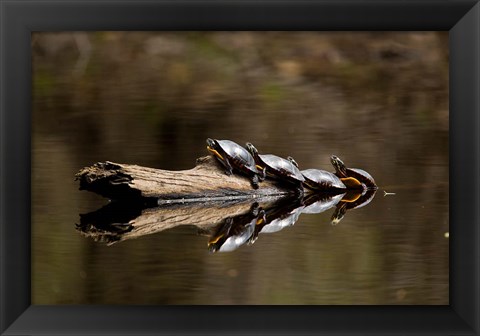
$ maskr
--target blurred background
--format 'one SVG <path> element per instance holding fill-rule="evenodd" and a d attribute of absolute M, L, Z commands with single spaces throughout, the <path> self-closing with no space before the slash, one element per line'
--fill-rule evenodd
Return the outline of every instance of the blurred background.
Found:
<path fill-rule="evenodd" d="M 33 105 L 32 126 L 32 304 L 448 304 L 448 33 L 442 32 L 74 32 L 32 34 Z M 338 226 L 329 225 L 331 211 L 316 215 L 302 215 L 294 226 L 262 237 L 253 246 L 243 246 L 231 253 L 208 253 L 206 237 L 199 236 L 195 227 L 181 227 L 108 246 L 84 237 L 74 229 L 80 214 L 93 211 L 107 203 L 107 199 L 78 189 L 74 176 L 80 168 L 105 160 L 173 170 L 193 168 L 196 158 L 207 154 L 204 141 L 208 137 L 254 143 L 261 152 L 294 157 L 302 169 L 313 168 L 332 170 L 328 157 L 335 153 L 349 166 L 367 170 L 381 188 L 369 206 L 349 212 Z M 397 194 L 384 197 L 383 190 Z"/>

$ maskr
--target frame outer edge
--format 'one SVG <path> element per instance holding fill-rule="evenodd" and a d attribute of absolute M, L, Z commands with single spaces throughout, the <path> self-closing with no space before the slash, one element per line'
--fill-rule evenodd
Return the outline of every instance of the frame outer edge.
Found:
<path fill-rule="evenodd" d="M 7 157 L 10 158 L 7 153 L 6 139 L 11 139 L 4 134 L 8 133 L 11 137 L 13 132 L 10 124 L 8 129 L 4 121 L 8 119 L 5 111 L 7 104 L 4 102 L 8 99 L 10 103 L 14 100 L 14 104 L 18 109 L 19 114 L 24 106 L 30 107 L 30 102 L 24 102 L 18 105 L 18 99 L 9 94 L 14 94 L 17 87 L 14 82 L 8 89 L 4 85 L 9 77 L 4 71 L 11 74 L 10 70 L 5 68 L 6 62 L 6 53 L 5 46 L 10 45 L 5 42 L 6 38 L 12 39 L 12 35 L 23 37 L 23 35 L 30 32 L 18 22 L 12 23 L 13 19 L 8 17 L 5 13 L 9 4 L 0 0 L 0 79 L 1 77 L 0 86 L 0 153 L 0 216 L 1 223 L 0 230 L 0 239 L 1 243 L 0 252 L 0 275 L 1 279 L 0 300 L 0 334 L 9 326 L 5 324 L 11 324 L 16 317 L 23 312 L 22 307 L 25 293 L 20 297 L 16 297 L 13 303 L 14 312 L 6 312 L 7 304 L 6 295 L 10 298 L 15 295 L 17 288 L 10 283 L 8 289 L 5 283 L 6 277 L 6 270 L 12 271 L 11 265 L 6 265 L 7 255 L 12 256 L 12 252 L 17 251 L 12 247 L 12 242 L 6 247 L 5 234 L 7 231 L 5 219 L 7 219 L 6 210 L 13 217 L 14 210 L 6 209 L 5 187 L 11 184 L 6 180 L 7 176 L 5 172 L 6 165 L 5 162 Z M 474 122 L 469 129 L 473 128 L 478 131 L 480 124 L 478 115 L 479 109 L 479 78 L 480 72 L 479 65 L 480 54 L 479 50 L 480 36 L 480 7 L 478 2 L 469 14 L 475 15 L 476 20 L 475 43 L 475 49 L 468 52 L 475 52 L 475 67 L 473 72 L 474 82 L 472 87 L 468 90 L 467 94 L 463 93 L 461 97 L 467 95 L 470 99 L 472 91 L 475 96 L 474 106 L 476 114 L 472 116 L 469 120 Z M 470 148 L 475 153 L 469 152 L 468 155 L 475 154 L 475 161 L 471 160 L 472 167 L 467 172 L 473 172 L 474 176 L 469 181 L 470 187 L 467 189 L 476 188 L 472 194 L 473 199 L 467 201 L 470 206 L 474 203 L 474 208 L 468 209 L 470 214 L 474 212 L 477 221 L 479 217 L 479 210 L 477 209 L 479 198 L 479 156 L 480 152 L 479 147 L 479 136 L 478 132 L 474 134 L 468 132 L 470 136 L 474 136 L 474 142 Z M 463 312 L 457 309 L 458 314 L 475 329 L 477 335 L 479 331 L 479 322 L 478 318 L 479 312 L 479 265 L 467 265 L 470 266 L 475 278 L 468 281 L 469 287 L 473 281 L 474 283 L 475 292 L 469 293 L 474 301 L 472 311 Z M 477 222 L 470 240 L 479 241 L 479 233 L 478 224 Z M 478 244 L 472 247 L 474 248 L 473 252 L 477 261 L 479 256 L 479 249 Z M 19 215 L 20 219 L 15 221 L 21 222 L 25 216 L 29 217 L 30 212 Z M 22 119 L 22 123 L 13 125 L 13 127 L 25 125 L 25 120 Z M 18 273 L 24 272 L 24 267 L 20 267 L 20 270 L 14 270 Z M 458 308 L 456 302 L 452 301 L 452 307 Z M 24 167 L 17 167 L 22 172 L 26 171 Z M 28 68 L 26 77 L 30 78 L 29 72 L 31 68 Z M 4 31 L 9 27 L 10 36 Z M 22 56 L 21 64 L 24 57 L 28 58 L 30 54 Z M 458 204 L 465 199 L 461 200 L 453 201 Z M 452 235 L 452 244 L 455 240 L 455 235 Z M 25 76 L 25 72 L 22 72 L 22 81 Z M 23 258 L 25 251 L 23 251 L 20 260 Z M 30 276 L 30 266 L 28 266 L 28 273 Z M 28 188 L 31 183 L 27 180 Z M 458 281 L 457 286 L 463 285 Z M 18 1 L 21 3 L 28 3 L 25 1 Z M 15 205 L 11 209 L 18 209 Z M 12 166 L 8 172 L 14 169 Z M 9 25 L 4 21 L 9 21 Z M 470 315 L 474 315 L 472 320 Z M 10 28 L 14 25 L 15 29 Z M 19 138 L 16 135 L 14 139 Z M 27 147 L 30 148 L 29 142 Z M 24 154 L 20 155 L 21 159 Z M 29 120 L 30 113 L 27 119 Z M 30 292 L 27 293 L 29 297 Z"/>
<path fill-rule="evenodd" d="M 465 321 L 476 335 L 480 335 L 480 266 L 478 262 L 480 255 L 479 243 L 480 239 L 479 221 L 480 217 L 480 100 L 480 5 L 478 1 L 475 6 L 464 15 L 450 31 L 450 100 L 450 106 L 455 108 L 456 114 L 450 114 L 450 130 L 457 130 L 450 137 L 450 147 L 458 150 L 450 152 L 450 161 L 457 164 L 450 166 L 450 180 L 457 182 L 450 185 L 450 207 L 456 210 L 450 212 L 451 223 L 456 223 L 456 226 L 450 225 L 451 236 L 450 255 L 450 304 L 459 317 Z M 459 230 L 459 226 L 470 220 L 474 221 L 470 226 L 466 226 Z M 461 89 L 458 84 L 463 84 Z M 463 120 L 459 115 L 464 115 Z"/>
<path fill-rule="evenodd" d="M 474 251 L 477 262 L 477 264 L 472 266 L 474 277 L 473 281 L 474 292 L 472 293 L 473 301 L 473 321 L 471 322 L 474 330 L 477 335 L 480 334 L 480 265 L 478 262 L 480 259 L 480 228 L 480 170 L 480 87 L 480 2 L 478 2 L 473 9 L 475 16 L 475 20 L 476 26 L 474 32 L 476 41 L 474 55 L 475 62 L 474 75 L 475 80 L 474 91 L 472 94 L 475 98 L 474 112 L 473 114 L 475 118 L 475 140 L 474 147 L 475 151 L 474 155 L 475 159 L 474 168 L 475 169 L 474 176 L 475 205 L 473 207 L 475 210 L 475 219 L 476 223 L 473 225 L 474 231 Z"/>
<path fill-rule="evenodd" d="M 474 147 L 475 151 L 474 156 L 475 160 L 474 167 L 475 171 L 474 174 L 475 178 L 474 183 L 475 201 L 476 207 L 474 204 L 475 214 L 474 235 L 473 235 L 475 246 L 474 251 L 477 262 L 477 265 L 472 265 L 474 277 L 473 281 L 474 292 L 472 293 L 473 299 L 473 321 L 471 322 L 474 330 L 477 335 L 480 334 L 480 266 L 478 262 L 480 259 L 480 228 L 479 230 L 480 222 L 480 139 L 480 57 L 480 4 L 479 1 L 473 9 L 475 16 L 475 20 L 476 26 L 474 31 L 476 43 L 475 42 L 474 57 L 475 61 L 474 76 L 475 81 L 474 90 L 475 103 L 474 107 L 475 125 L 475 140 Z"/>
<path fill-rule="evenodd" d="M 0 297 L 4 298 L 6 290 L 5 285 L 5 261 L 6 257 L 4 248 L 5 244 L 4 223 L 5 223 L 4 214 L 4 198 L 3 194 L 4 186 L 4 161 L 5 163 L 4 154 L 4 130 L 5 126 L 4 119 L 4 87 L 3 83 L 4 63 L 4 41 L 5 37 L 4 28 L 4 19 L 3 15 L 4 11 L 4 2 L 0 0 Z M 6 328 L 6 318 L 5 320 L 6 312 L 5 301 L 0 298 L 0 333 L 3 333 Z"/>
<path fill-rule="evenodd" d="M 212 26 L 228 31 L 245 30 L 317 30 L 338 31 L 353 30 L 376 31 L 394 30 L 403 31 L 421 31 L 448 30 L 469 10 L 475 5 L 478 0 L 291 0 L 103 0 L 3 0 L 23 15 L 22 19 L 27 21 L 36 30 L 44 31 L 113 30 L 132 30 L 136 31 L 155 30 L 170 30 L 179 31 L 200 30 L 213 31 Z M 90 27 L 85 29 L 86 17 Z M 348 5 L 350 10 L 344 10 Z M 266 15 L 270 16 L 265 20 Z"/>
<path fill-rule="evenodd" d="M 30 201 L 31 193 L 31 145 L 30 141 L 31 125 L 31 84 L 27 86 L 28 91 L 24 91 L 24 83 L 31 82 L 31 73 L 30 30 L 26 24 L 23 8 L 26 3 L 19 6 L 12 2 L 0 0 L 1 10 L 1 85 L 0 92 L 1 96 L 0 115 L 0 176 L 1 190 L 0 194 L 1 246 L 0 265 L 1 291 L 0 333 L 4 332 L 12 323 L 24 313 L 31 303 L 31 267 L 30 263 L 31 255 L 31 246 L 30 225 L 21 225 L 26 222 L 30 223 L 31 217 Z M 15 63 L 28 65 L 18 68 L 6 66 Z M 26 97 L 22 97 L 19 92 L 27 93 Z M 28 52 L 20 54 L 17 52 L 25 50 Z M 18 149 L 28 149 L 25 153 Z M 25 243 L 29 248 L 24 249 Z"/>

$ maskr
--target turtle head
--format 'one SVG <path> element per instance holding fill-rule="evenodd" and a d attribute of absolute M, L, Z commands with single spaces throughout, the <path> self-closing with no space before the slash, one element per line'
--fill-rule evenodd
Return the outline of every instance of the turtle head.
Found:
<path fill-rule="evenodd" d="M 299 166 L 297 162 L 295 161 L 293 157 L 289 156 L 287 158 L 295 167 L 299 168 Z"/>
<path fill-rule="evenodd" d="M 335 169 L 337 174 L 339 174 L 343 177 L 347 177 L 347 174 L 346 167 L 342 160 L 336 156 L 334 155 L 332 155 L 330 159 L 331 163 Z"/>
<path fill-rule="evenodd" d="M 248 142 L 247 144 L 246 142 L 246 149 L 253 155 L 251 156 L 256 156 L 258 154 L 258 150 L 254 146 L 253 144 Z"/>
<path fill-rule="evenodd" d="M 214 253 L 218 251 L 219 249 L 219 248 L 216 244 L 212 243 L 211 245 L 209 242 L 208 246 L 208 250 L 210 253 Z"/>
<path fill-rule="evenodd" d="M 233 218 L 231 217 L 227 217 L 222 224 L 220 224 L 217 228 L 215 233 L 213 234 L 209 240 L 207 245 L 210 252 L 217 252 L 225 242 L 228 238 L 233 225 Z"/>
<path fill-rule="evenodd" d="M 210 138 L 207 138 L 206 142 L 207 144 L 207 150 L 214 156 L 220 159 L 220 160 L 224 160 L 223 156 L 220 154 L 219 150 L 219 146 L 218 141 Z"/>
<path fill-rule="evenodd" d="M 257 216 L 256 225 L 259 225 L 263 223 L 266 223 L 266 212 L 262 209 L 261 209 L 258 214 Z"/>
<path fill-rule="evenodd" d="M 207 245 L 209 252 L 213 252 L 211 253 L 217 252 L 221 245 L 221 239 L 225 235 L 221 234 L 220 235 L 214 236 L 210 239 Z"/>
<path fill-rule="evenodd" d="M 206 142 L 208 147 L 215 148 L 216 148 L 217 144 L 217 141 L 213 139 L 209 138 L 207 138 Z"/>

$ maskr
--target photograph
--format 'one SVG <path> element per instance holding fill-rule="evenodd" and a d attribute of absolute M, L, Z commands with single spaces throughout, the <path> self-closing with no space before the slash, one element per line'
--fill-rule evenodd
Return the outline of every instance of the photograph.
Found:
<path fill-rule="evenodd" d="M 31 33 L 31 305 L 449 305 L 450 191 L 449 31 L 40 31 Z"/>

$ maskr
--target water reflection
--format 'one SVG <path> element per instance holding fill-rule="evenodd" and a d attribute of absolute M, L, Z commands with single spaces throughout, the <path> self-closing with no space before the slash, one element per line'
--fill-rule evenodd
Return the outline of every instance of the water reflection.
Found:
<path fill-rule="evenodd" d="M 330 194 L 320 193 L 308 195 L 305 200 L 306 205 L 302 212 L 302 213 L 307 214 L 318 214 L 323 212 L 333 207 L 342 200 L 346 193 L 345 192 L 338 194 Z"/>
<path fill-rule="evenodd" d="M 370 203 L 376 194 L 376 190 L 367 190 L 362 192 L 352 191 L 341 193 L 317 193 L 300 196 L 266 197 L 249 201 L 241 200 L 226 202 L 192 203 L 179 203 L 167 204 L 154 208 L 145 208 L 143 203 L 112 202 L 96 211 L 85 214 L 80 214 L 80 223 L 76 224 L 76 228 L 81 234 L 94 240 L 109 245 L 122 241 L 164 231 L 179 226 L 194 226 L 198 228 L 198 233 L 209 236 L 207 246 L 209 252 L 231 252 L 246 244 L 250 245 L 256 242 L 260 233 L 275 233 L 293 225 L 298 221 L 301 214 L 319 214 L 335 207 L 332 217 L 331 224 L 337 224 L 344 218 L 347 211 L 358 209 Z"/>
<path fill-rule="evenodd" d="M 289 198 L 287 199 L 283 199 L 276 203 L 268 209 L 266 213 L 265 220 L 257 225 L 255 232 L 255 239 L 257 238 L 259 233 L 274 233 L 279 231 L 287 227 L 294 225 L 297 221 L 303 209 L 304 209 L 303 198 Z"/>
<path fill-rule="evenodd" d="M 331 224 L 336 225 L 345 217 L 345 215 L 348 210 L 352 210 L 360 208 L 365 206 L 370 203 L 373 199 L 376 193 L 377 189 L 368 189 L 360 193 L 352 193 L 350 192 L 345 195 L 340 202 L 336 205 L 336 209 L 332 216 Z"/>
<path fill-rule="evenodd" d="M 252 204 L 251 208 L 247 213 L 232 217 L 228 217 L 218 226 L 216 228 L 208 243 L 208 247 L 211 252 L 228 252 L 236 250 L 239 247 L 248 242 L 253 243 L 252 237 L 255 230 L 256 225 L 265 221 L 265 211 L 259 208 L 258 202 Z"/>

